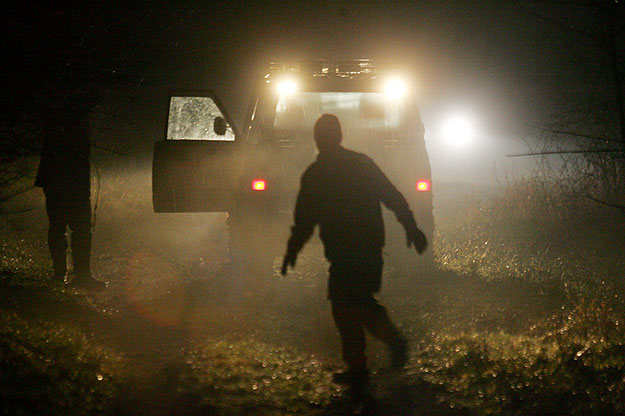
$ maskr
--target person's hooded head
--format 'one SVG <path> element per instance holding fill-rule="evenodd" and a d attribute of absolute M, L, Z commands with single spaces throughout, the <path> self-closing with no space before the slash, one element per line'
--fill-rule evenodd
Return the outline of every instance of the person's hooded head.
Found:
<path fill-rule="evenodd" d="M 314 126 L 314 137 L 316 145 L 320 153 L 324 153 L 330 151 L 339 147 L 342 139 L 341 127 L 338 119 L 335 115 L 329 114 L 323 114 L 317 121 Z"/>

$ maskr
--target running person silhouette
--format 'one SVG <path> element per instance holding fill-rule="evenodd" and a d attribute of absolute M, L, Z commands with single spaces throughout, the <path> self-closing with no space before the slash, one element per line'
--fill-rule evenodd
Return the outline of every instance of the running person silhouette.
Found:
<path fill-rule="evenodd" d="M 419 230 L 406 200 L 379 168 L 368 156 L 341 147 L 342 134 L 340 123 L 336 116 L 324 113 L 317 121 L 314 127 L 314 137 L 319 153 L 317 160 L 307 168 L 303 174 L 295 208 L 294 221 L 281 271 L 283 275 L 296 264 L 297 255 L 318 224 L 326 258 L 330 261 L 328 291 L 333 317 L 341 338 L 343 359 L 347 366 L 347 371 L 335 375 L 334 382 L 349 385 L 355 395 L 364 392 L 369 382 L 365 351 L 365 328 L 374 336 L 386 344 L 390 350 L 391 366 L 396 369 L 403 368 L 407 360 L 408 349 L 406 340 L 389 318 L 385 308 L 373 297 L 380 289 L 383 265 L 382 252 L 385 236 L 380 202 L 392 210 L 406 231 L 408 246 L 413 245 L 420 255 L 427 246 L 425 235 Z"/>

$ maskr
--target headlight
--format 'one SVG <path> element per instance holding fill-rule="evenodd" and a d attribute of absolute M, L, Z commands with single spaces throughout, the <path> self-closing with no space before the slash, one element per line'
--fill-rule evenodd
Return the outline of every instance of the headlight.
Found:
<path fill-rule="evenodd" d="M 278 93 L 281 95 L 288 95 L 292 94 L 297 90 L 297 86 L 295 82 L 291 80 L 283 80 L 278 83 L 277 86 Z"/>
<path fill-rule="evenodd" d="M 443 126 L 443 131 L 442 129 L 443 136 L 447 143 L 453 147 L 459 148 L 463 148 L 473 139 L 474 135 L 473 126 L 469 119 L 463 116 L 455 116 L 448 119 Z"/>
<path fill-rule="evenodd" d="M 385 88 L 385 94 L 391 98 L 400 98 L 405 95 L 407 91 L 407 87 L 405 83 L 400 80 L 396 79 L 392 79 L 387 82 Z"/>

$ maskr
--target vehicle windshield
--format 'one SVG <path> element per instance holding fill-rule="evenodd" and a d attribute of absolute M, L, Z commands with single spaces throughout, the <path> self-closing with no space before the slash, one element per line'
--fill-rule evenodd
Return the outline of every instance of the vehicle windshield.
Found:
<path fill-rule="evenodd" d="M 310 141 L 312 137 L 314 124 L 321 115 L 327 113 L 336 115 L 341 123 L 343 135 L 343 143 L 346 147 L 356 150 L 366 151 L 370 146 L 394 147 L 406 137 L 408 129 L 408 121 L 405 100 L 396 98 L 390 98 L 386 95 L 381 93 L 345 92 L 302 92 L 280 96 L 277 103 L 273 127 L 276 135 L 285 139 L 299 141 Z"/>

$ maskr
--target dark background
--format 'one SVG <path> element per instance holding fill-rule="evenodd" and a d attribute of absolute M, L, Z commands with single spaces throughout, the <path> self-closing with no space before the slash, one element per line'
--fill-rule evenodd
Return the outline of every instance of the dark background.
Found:
<path fill-rule="evenodd" d="M 434 174 L 437 179 L 489 183 L 494 169 L 525 172 L 532 161 L 505 159 L 505 154 L 522 152 L 537 130 L 563 102 L 562 91 L 572 93 L 588 86 L 589 74 L 595 74 L 596 48 L 576 32 L 596 23 L 588 8 L 555 2 L 490 1 L 401 1 L 379 2 L 349 1 L 287 2 L 118 2 L 68 2 L 46 7 L 23 7 L 4 15 L 2 27 L 6 41 L 2 111 L 4 130 L 18 128 L 35 130 L 41 113 L 58 100 L 79 98 L 100 111 L 108 121 L 94 139 L 111 144 L 121 152 L 142 159 L 149 158 L 152 141 L 162 138 L 166 93 L 173 88 L 213 88 L 240 125 L 255 78 L 268 59 L 338 59 L 369 58 L 398 63 L 412 70 L 414 91 L 420 98 Z M 438 132 L 446 117 L 456 112 L 468 115 L 474 124 L 476 137 L 469 148 L 459 151 L 446 147 Z"/>

